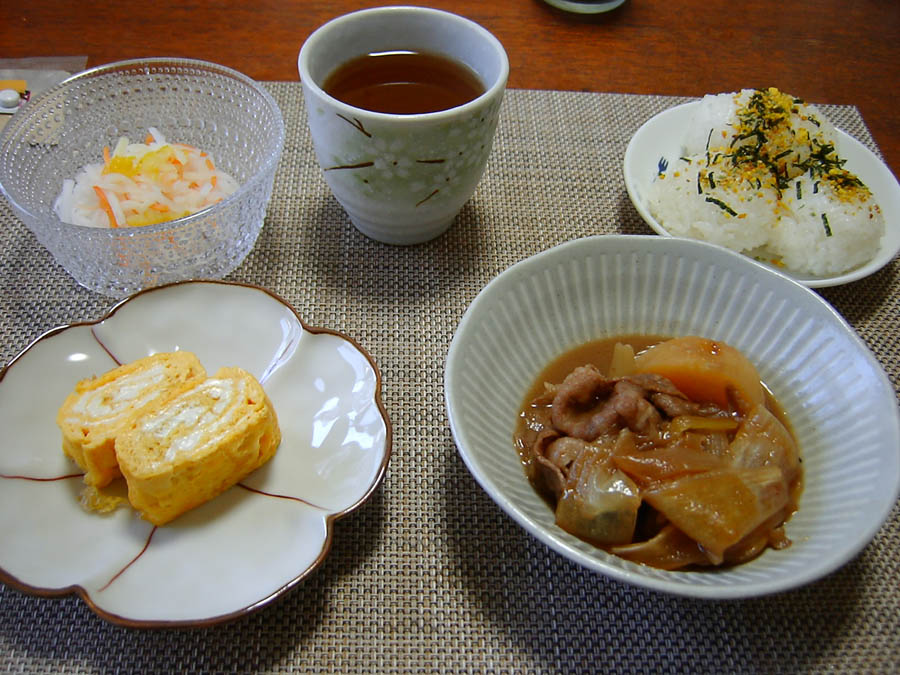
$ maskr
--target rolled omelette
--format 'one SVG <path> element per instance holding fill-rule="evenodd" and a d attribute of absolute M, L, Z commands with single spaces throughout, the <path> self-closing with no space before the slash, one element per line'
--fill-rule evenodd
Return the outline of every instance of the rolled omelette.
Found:
<path fill-rule="evenodd" d="M 127 483 L 129 502 L 145 519 L 156 525 L 162 525 L 223 492 L 269 460 L 275 453 L 282 438 L 273 406 L 259 383 L 251 374 L 237 367 L 222 368 L 209 378 L 146 410 L 116 439 L 115 448 L 120 469 Z"/>
<path fill-rule="evenodd" d="M 177 351 L 154 354 L 115 368 L 98 377 L 89 378 L 78 382 L 58 411 L 57 423 L 62 432 L 62 450 L 85 471 L 84 483 L 96 487 L 103 487 L 121 475 L 115 453 L 115 439 L 138 416 L 206 378 L 206 373 L 199 359 L 191 352 Z"/>

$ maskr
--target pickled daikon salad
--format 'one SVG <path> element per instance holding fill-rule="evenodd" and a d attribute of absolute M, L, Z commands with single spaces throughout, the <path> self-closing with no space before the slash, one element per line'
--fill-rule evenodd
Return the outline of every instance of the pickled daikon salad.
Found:
<path fill-rule="evenodd" d="M 63 223 L 102 228 L 137 227 L 166 222 L 190 215 L 215 204 L 235 192 L 239 184 L 232 176 L 216 167 L 212 158 L 208 153 L 185 143 L 168 142 L 158 129 L 150 127 L 144 143 L 133 143 L 126 137 L 121 137 L 111 153 L 108 146 L 103 148 L 103 161 L 83 166 L 74 177 L 64 180 L 62 189 L 54 204 L 54 211 Z"/>

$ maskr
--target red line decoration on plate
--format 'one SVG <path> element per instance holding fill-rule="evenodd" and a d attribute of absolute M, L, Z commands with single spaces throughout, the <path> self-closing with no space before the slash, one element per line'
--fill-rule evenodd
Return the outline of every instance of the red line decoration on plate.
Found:
<path fill-rule="evenodd" d="M 141 558 L 148 549 L 158 526 L 153 526 L 141 550 L 120 570 L 113 575 L 97 592 L 102 592 L 108 588 L 135 563 Z M 274 498 L 283 499 L 299 502 L 320 510 L 326 510 L 301 498 L 288 495 L 284 495 L 266 492 L 255 488 L 250 487 L 242 483 L 236 485 L 252 493 Z M 40 480 L 51 480 L 49 479 L 37 479 Z M 77 474 L 78 477 L 83 474 Z"/>
<path fill-rule="evenodd" d="M 82 473 L 75 473 L 54 477 L 49 477 L 45 478 L 20 475 L 16 475 L 0 474 L 0 479 L 17 480 L 24 480 L 36 482 L 49 482 L 65 480 L 75 478 L 81 478 L 85 475 Z"/>
<path fill-rule="evenodd" d="M 242 483 L 237 483 L 236 485 L 250 492 L 269 497 L 299 502 L 320 510 L 324 511 L 327 509 L 301 498 L 293 496 L 273 493 L 268 492 L 251 487 Z"/>
<path fill-rule="evenodd" d="M 133 564 L 146 552 L 154 535 L 158 528 L 158 526 L 153 526 L 141 551 L 109 580 L 105 585 L 98 589 L 98 592 L 102 592 L 108 588 Z"/>

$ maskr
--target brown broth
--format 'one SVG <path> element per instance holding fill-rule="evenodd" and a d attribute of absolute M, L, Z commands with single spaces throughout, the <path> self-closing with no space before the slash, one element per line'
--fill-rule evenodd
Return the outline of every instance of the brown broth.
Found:
<path fill-rule="evenodd" d="M 666 339 L 666 336 L 648 335 L 623 335 L 590 341 L 566 351 L 548 364 L 538 375 L 532 383 L 521 403 L 513 441 L 521 462 L 530 480 L 532 476 L 531 460 L 525 449 L 526 443 L 525 439 L 528 435 L 526 421 L 528 411 L 533 408 L 533 402 L 544 393 L 546 384 L 560 384 L 571 371 L 580 366 L 593 365 L 603 373 L 608 373 L 616 343 L 630 345 L 636 354 L 645 349 Z"/>
<path fill-rule="evenodd" d="M 618 343 L 631 346 L 636 354 L 658 343 L 670 338 L 666 336 L 654 335 L 623 335 L 595 340 L 575 347 L 559 356 L 548 364 L 539 374 L 527 392 L 520 408 L 521 412 L 530 407 L 531 402 L 544 392 L 545 383 L 560 384 L 572 370 L 583 365 L 594 365 L 603 373 L 609 373 L 614 347 Z M 766 398 L 766 406 L 793 435 L 795 435 L 783 409 L 764 382 L 762 384 Z"/>
<path fill-rule="evenodd" d="M 591 341 L 575 347 L 554 359 L 541 371 L 526 394 L 521 409 L 528 407 L 531 401 L 544 392 L 544 383 L 560 384 L 567 375 L 577 367 L 590 364 L 595 366 L 603 373 L 608 373 L 615 345 L 619 343 L 631 346 L 636 354 L 645 349 L 666 339 L 666 336 L 646 335 L 625 335 Z"/>
<path fill-rule="evenodd" d="M 545 392 L 545 384 L 559 384 L 577 367 L 590 364 L 595 366 L 603 373 L 609 372 L 614 349 L 617 343 L 631 346 L 636 354 L 660 342 L 671 339 L 667 336 L 634 334 L 617 336 L 590 341 L 566 351 L 548 364 L 537 376 L 527 392 L 520 406 L 513 439 L 513 444 L 525 471 L 530 480 L 533 474 L 530 457 L 525 450 L 526 438 L 529 434 L 526 422 L 528 411 L 533 409 L 533 402 Z M 764 382 L 761 382 L 764 391 L 766 406 L 796 440 L 796 435 L 784 410 Z M 802 472 L 791 486 L 792 501 L 795 509 L 804 485 L 804 477 Z"/>
<path fill-rule="evenodd" d="M 340 66 L 326 78 L 322 87 L 328 94 L 352 106 L 376 112 L 398 114 L 416 114 L 440 111 L 463 105 L 484 93 L 485 87 L 478 77 L 468 66 L 440 55 L 427 52 L 394 51 L 362 55 Z"/>

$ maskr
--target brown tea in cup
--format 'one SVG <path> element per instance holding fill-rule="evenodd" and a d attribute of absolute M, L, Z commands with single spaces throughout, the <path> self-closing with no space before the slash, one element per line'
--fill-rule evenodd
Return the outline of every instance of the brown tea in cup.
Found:
<path fill-rule="evenodd" d="M 460 106 L 476 98 L 485 92 L 484 85 L 475 72 L 464 64 L 439 54 L 423 51 L 400 50 L 367 54 L 354 58 L 336 68 L 325 80 L 322 87 L 329 95 L 352 106 L 375 112 L 395 114 L 415 114 L 435 112 Z"/>

